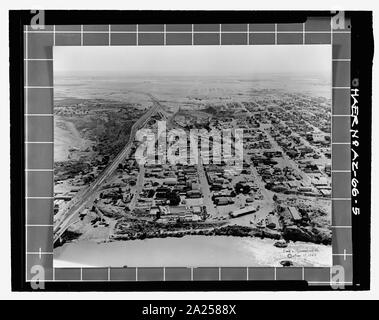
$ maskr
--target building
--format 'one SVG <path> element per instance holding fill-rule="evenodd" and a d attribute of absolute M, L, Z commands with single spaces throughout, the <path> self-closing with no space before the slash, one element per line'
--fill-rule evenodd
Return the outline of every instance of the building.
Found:
<path fill-rule="evenodd" d="M 202 195 L 201 191 L 197 190 L 190 190 L 186 192 L 186 197 L 192 199 L 197 198 L 201 198 L 202 196 Z"/>
<path fill-rule="evenodd" d="M 293 220 L 298 221 L 302 219 L 302 217 L 299 212 L 297 208 L 292 206 L 291 206 L 287 208 L 289 209 L 288 210 L 291 215 Z"/>
<path fill-rule="evenodd" d="M 179 181 L 175 178 L 173 177 L 169 177 L 165 179 L 164 180 L 163 184 L 166 185 L 171 186 L 175 186 L 178 182 Z"/>
<path fill-rule="evenodd" d="M 231 212 L 229 215 L 233 218 L 239 217 L 244 215 L 254 213 L 259 210 L 259 206 L 250 206 Z"/>

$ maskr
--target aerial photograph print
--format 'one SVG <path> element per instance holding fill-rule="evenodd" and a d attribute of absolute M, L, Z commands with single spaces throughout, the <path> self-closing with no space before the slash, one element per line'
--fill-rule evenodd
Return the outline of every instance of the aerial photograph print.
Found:
<path fill-rule="evenodd" d="M 54 267 L 282 267 L 328 267 L 332 265 L 331 135 L 332 77 L 331 45 L 294 45 L 212 46 L 53 46 L 54 95 Z"/>

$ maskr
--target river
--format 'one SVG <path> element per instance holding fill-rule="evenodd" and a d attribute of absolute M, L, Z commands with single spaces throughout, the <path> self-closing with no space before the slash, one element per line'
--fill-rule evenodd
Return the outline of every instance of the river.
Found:
<path fill-rule="evenodd" d="M 68 243 L 54 250 L 54 267 L 121 267 L 125 266 L 132 267 L 166 267 L 185 266 L 189 267 L 206 266 L 256 266 L 260 267 L 264 266 L 279 267 L 282 260 L 291 260 L 295 266 L 321 267 L 332 265 L 332 247 L 328 246 L 302 242 L 290 243 L 286 249 L 273 247 L 275 240 L 246 237 L 208 236 L 186 236 L 181 238 L 157 238 L 141 240 L 98 243 L 91 241 L 83 241 Z"/>

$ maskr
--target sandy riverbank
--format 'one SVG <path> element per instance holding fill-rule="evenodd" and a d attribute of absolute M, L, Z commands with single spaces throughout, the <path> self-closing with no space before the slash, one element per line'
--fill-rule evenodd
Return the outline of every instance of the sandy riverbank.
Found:
<path fill-rule="evenodd" d="M 332 246 L 300 242 L 290 242 L 286 249 L 273 246 L 275 240 L 267 239 L 231 237 L 223 236 L 186 236 L 182 238 L 159 238 L 129 241 L 121 241 L 105 243 L 99 243 L 84 241 L 68 243 L 54 250 L 54 267 L 61 267 L 83 266 L 99 267 L 148 266 L 152 267 L 163 266 L 263 266 L 281 267 L 280 260 L 291 260 L 295 266 L 321 267 L 332 265 Z"/>

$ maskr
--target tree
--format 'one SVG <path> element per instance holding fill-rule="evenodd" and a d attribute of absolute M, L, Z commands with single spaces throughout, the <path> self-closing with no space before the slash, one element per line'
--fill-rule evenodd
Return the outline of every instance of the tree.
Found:
<path fill-rule="evenodd" d="M 248 194 L 249 193 L 251 189 L 249 185 L 244 185 L 243 188 L 242 192 L 244 193 L 242 194 Z"/>
<path fill-rule="evenodd" d="M 243 184 L 239 182 L 235 185 L 235 190 L 238 195 L 240 193 L 243 192 Z"/>
<path fill-rule="evenodd" d="M 179 194 L 178 194 L 175 192 L 171 192 L 167 194 L 167 200 L 169 201 L 170 205 L 175 206 L 179 205 L 181 200 Z"/>

